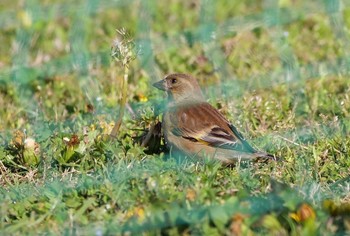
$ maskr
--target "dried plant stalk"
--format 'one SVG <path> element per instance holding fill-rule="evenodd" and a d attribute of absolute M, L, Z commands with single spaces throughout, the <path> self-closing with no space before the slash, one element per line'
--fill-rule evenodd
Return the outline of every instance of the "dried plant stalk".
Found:
<path fill-rule="evenodd" d="M 130 34 L 124 29 L 120 29 L 122 30 L 117 30 L 119 37 L 115 40 L 111 50 L 111 55 L 115 61 L 123 67 L 124 71 L 122 89 L 122 97 L 120 101 L 120 111 L 114 126 L 111 132 L 110 136 L 114 138 L 117 137 L 122 121 L 125 112 L 125 108 L 127 100 L 128 76 L 129 78 L 129 66 L 130 62 L 136 58 L 138 52 L 135 49 L 135 44 Z"/>

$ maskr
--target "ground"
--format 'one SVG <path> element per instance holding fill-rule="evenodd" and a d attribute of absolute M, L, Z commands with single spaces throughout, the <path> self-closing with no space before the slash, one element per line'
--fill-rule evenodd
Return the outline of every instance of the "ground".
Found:
<path fill-rule="evenodd" d="M 298 0 L 268 1 L 174 1 L 57 1 L 34 0 L 21 2 L 4 0 L 0 8 L 0 160 L 0 234 L 92 234 L 97 235 L 131 233 L 181 235 L 193 234 L 282 235 L 342 235 L 350 232 L 350 60 L 350 4 L 346 1 L 304 1 Z M 264 150 L 282 157 L 281 161 L 239 163 L 228 167 L 214 161 L 190 159 L 180 162 L 156 144 L 148 150 L 138 142 L 153 123 L 160 120 L 164 95 L 150 85 L 171 72 L 185 72 L 197 77 L 208 101 L 229 119 L 257 149 Z M 111 58 L 111 47 L 122 28 L 130 33 L 136 58 L 128 63 L 127 104 L 120 131 L 115 139 L 108 138 L 121 107 L 122 88 L 125 66 Z"/>

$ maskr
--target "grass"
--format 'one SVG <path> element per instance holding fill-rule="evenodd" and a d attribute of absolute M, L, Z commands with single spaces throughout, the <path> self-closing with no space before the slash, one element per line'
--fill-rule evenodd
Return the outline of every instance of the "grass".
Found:
<path fill-rule="evenodd" d="M 117 2 L 76 1 L 75 5 L 79 12 L 73 11 L 68 1 L 29 1 L 22 5 L 6 0 L 0 7 L 1 31 L 0 42 L 0 148 L 0 233 L 17 235 L 26 234 L 150 234 L 184 235 L 188 234 L 287 235 L 341 235 L 350 233 L 350 158 L 350 107 L 349 46 L 350 12 L 348 4 L 337 10 L 337 5 L 327 5 L 323 8 L 314 2 L 292 1 L 235 1 L 234 5 L 208 1 L 183 3 L 174 0 L 166 2 L 147 1 Z M 149 86 L 166 74 L 173 71 L 190 73 L 197 77 L 209 102 L 223 113 L 244 135 L 254 146 L 284 158 L 283 162 L 243 162 L 230 167 L 206 160 L 188 160 L 180 162 L 163 152 L 156 154 L 135 142 L 135 138 L 144 134 L 161 111 L 163 95 Z M 118 115 L 124 68 L 114 64 L 110 56 L 110 47 L 116 34 L 115 30 L 123 27 L 131 32 L 142 49 L 137 59 L 130 64 L 126 111 L 117 139 L 113 141 L 105 137 L 111 132 Z"/>

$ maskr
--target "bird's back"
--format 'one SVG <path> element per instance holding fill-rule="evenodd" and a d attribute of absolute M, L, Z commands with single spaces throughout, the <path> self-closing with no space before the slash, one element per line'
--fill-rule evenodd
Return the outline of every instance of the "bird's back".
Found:
<path fill-rule="evenodd" d="M 229 123 L 217 110 L 208 103 L 204 102 L 199 103 L 187 104 L 180 106 L 172 107 L 164 114 L 164 127 L 166 131 L 165 134 L 166 139 L 170 144 L 174 144 L 180 149 L 184 149 L 181 145 L 181 139 L 187 142 L 192 142 L 192 145 L 203 145 L 209 146 L 212 150 L 219 149 L 229 149 L 241 152 L 250 153 L 254 153 L 256 152 L 244 139 L 234 126 Z"/>

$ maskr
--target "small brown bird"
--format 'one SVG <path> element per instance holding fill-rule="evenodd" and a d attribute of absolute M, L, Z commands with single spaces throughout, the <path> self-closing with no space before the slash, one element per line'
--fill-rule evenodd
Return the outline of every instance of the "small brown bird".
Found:
<path fill-rule="evenodd" d="M 166 92 L 168 96 L 168 102 L 166 110 L 163 115 L 163 119 L 162 126 L 166 143 L 169 148 L 174 151 L 180 151 L 190 156 L 209 157 L 215 158 L 225 163 L 232 163 L 241 160 L 251 160 L 257 158 L 265 158 L 276 159 L 273 155 L 255 150 L 243 137 L 239 131 L 221 114 L 205 100 L 199 85 L 196 79 L 190 75 L 177 73 L 168 75 L 162 80 L 153 84 L 157 88 Z"/>

